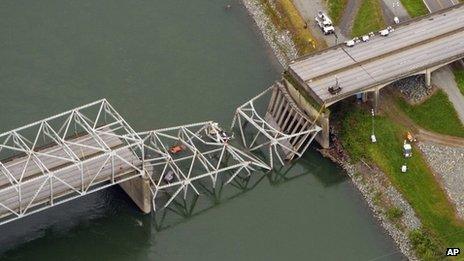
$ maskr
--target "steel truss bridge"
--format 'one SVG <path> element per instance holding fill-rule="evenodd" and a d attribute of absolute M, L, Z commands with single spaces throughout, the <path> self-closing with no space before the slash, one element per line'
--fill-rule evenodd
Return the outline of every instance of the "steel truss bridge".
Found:
<path fill-rule="evenodd" d="M 228 184 L 239 178 L 246 178 L 258 171 L 269 171 L 278 164 L 282 165 L 295 157 L 301 157 L 321 128 L 301 113 L 296 113 L 297 107 L 284 117 L 288 118 L 285 122 L 298 122 L 297 128 L 292 129 L 279 127 L 277 123 L 281 119 L 273 119 L 269 111 L 273 106 L 267 97 L 276 95 L 279 88 L 275 85 L 238 108 L 235 114 L 230 135 L 238 137 L 229 141 L 221 138 L 217 135 L 220 131 L 216 123 L 209 121 L 143 132 L 136 132 L 105 98 L 4 133 L 0 135 L 0 225 L 4 224 L 114 185 L 141 178 L 149 182 L 150 198 L 154 211 L 168 207 L 176 199 L 185 199 L 191 194 L 200 195 L 199 186 L 214 188 Z M 259 100 L 269 106 L 255 106 Z M 172 147 L 179 147 L 182 151 L 174 152 Z M 261 107 L 266 111 L 260 112 Z"/>

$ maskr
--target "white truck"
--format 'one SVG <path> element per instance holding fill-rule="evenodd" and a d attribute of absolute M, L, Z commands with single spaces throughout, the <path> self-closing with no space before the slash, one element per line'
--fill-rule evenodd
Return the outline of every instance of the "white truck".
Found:
<path fill-rule="evenodd" d="M 320 10 L 315 18 L 315 20 L 317 24 L 325 35 L 327 35 L 333 33 L 334 33 L 335 30 L 333 24 L 331 20 L 326 14 L 321 11 Z"/>

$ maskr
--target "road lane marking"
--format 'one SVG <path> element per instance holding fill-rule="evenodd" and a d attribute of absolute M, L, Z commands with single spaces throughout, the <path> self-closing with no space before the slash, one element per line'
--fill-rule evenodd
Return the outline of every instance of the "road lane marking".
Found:
<path fill-rule="evenodd" d="M 423 0 L 423 2 L 426 6 L 430 14 L 432 12 L 428 4 L 427 5 L 427 0 Z"/>

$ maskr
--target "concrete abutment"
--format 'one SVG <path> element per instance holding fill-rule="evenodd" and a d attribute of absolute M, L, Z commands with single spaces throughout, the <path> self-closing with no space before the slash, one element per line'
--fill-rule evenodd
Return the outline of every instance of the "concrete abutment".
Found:
<path fill-rule="evenodd" d="M 323 129 L 316 135 L 315 140 L 319 143 L 322 148 L 329 148 L 330 144 L 329 135 L 330 122 L 329 124 L 330 111 L 325 108 L 315 108 L 315 105 L 306 99 L 295 86 L 287 80 L 283 79 L 284 86 L 286 87 L 287 91 L 293 100 L 300 109 L 304 111 L 307 116 L 312 120 L 316 120 L 316 124 Z"/>

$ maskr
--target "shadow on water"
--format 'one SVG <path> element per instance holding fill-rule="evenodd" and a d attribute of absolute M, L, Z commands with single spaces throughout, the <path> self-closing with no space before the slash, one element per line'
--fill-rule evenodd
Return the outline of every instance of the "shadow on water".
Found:
<path fill-rule="evenodd" d="M 152 231 L 163 231 L 185 222 L 194 217 L 204 214 L 209 210 L 224 204 L 249 192 L 264 182 L 268 182 L 271 187 L 279 187 L 308 175 L 312 175 L 325 187 L 333 186 L 346 180 L 346 176 L 332 164 L 322 164 L 315 150 L 310 150 L 302 158 L 287 165 L 266 173 L 259 172 L 249 176 L 239 176 L 226 186 L 226 178 L 221 179 L 215 189 L 209 184 L 197 183 L 201 196 L 192 193 L 185 199 L 177 199 L 168 207 L 149 215 L 143 215 L 124 192 L 117 186 L 84 197 L 5 225 L 0 236 L 0 248 L 1 258 L 12 259 L 28 257 L 49 248 L 41 246 L 56 245 L 60 252 L 69 256 L 77 256 L 81 259 L 91 255 L 92 251 L 98 249 L 97 245 L 101 247 L 113 249 L 108 255 L 121 257 L 129 253 L 124 253 L 124 245 L 133 243 L 123 242 L 126 238 L 136 242 L 139 247 L 149 247 Z M 77 244 L 82 249 L 86 249 L 87 254 L 78 249 L 72 247 Z M 52 253 L 39 253 L 51 257 Z M 91 235 L 89 239 L 89 230 Z"/>
<path fill-rule="evenodd" d="M 226 179 L 222 179 L 216 188 L 208 188 L 212 186 L 200 182 L 196 184 L 200 191 L 202 197 L 192 193 L 185 199 L 177 199 L 172 202 L 170 206 L 158 210 L 153 216 L 153 220 L 154 228 L 158 231 L 166 230 L 186 221 L 190 218 L 203 214 L 209 210 L 245 194 L 254 189 L 263 182 L 268 182 L 271 187 L 275 187 L 282 186 L 289 182 L 295 182 L 299 179 L 305 176 L 310 175 L 314 176 L 324 187 L 334 186 L 347 180 L 348 177 L 343 173 L 343 171 L 332 164 L 321 164 L 321 161 L 329 161 L 326 159 L 322 159 L 315 150 L 310 150 L 301 158 L 285 166 L 280 166 L 269 172 L 265 173 L 259 172 L 249 176 L 239 176 L 226 186 Z"/>
<path fill-rule="evenodd" d="M 95 253 L 99 248 L 113 250 L 105 253 L 105 258 L 127 256 L 127 238 L 141 246 L 149 244 L 152 228 L 150 215 L 143 215 L 119 186 L 115 186 L 86 196 L 82 198 L 56 206 L 50 209 L 7 224 L 1 227 L 2 231 L 0 238 L 0 260 L 33 260 L 35 256 L 40 256 L 44 260 L 55 260 L 65 256 L 72 260 L 89 260 L 95 257 Z M 51 245 L 58 252 L 53 253 L 49 251 Z"/>

